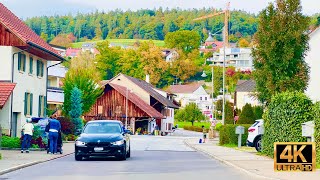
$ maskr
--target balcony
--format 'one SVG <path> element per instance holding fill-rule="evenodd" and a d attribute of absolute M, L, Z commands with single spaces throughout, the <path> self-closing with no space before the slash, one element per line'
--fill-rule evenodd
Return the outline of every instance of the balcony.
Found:
<path fill-rule="evenodd" d="M 48 87 L 47 92 L 47 98 L 48 104 L 63 104 L 64 100 L 64 92 L 62 88 L 56 87 Z"/>

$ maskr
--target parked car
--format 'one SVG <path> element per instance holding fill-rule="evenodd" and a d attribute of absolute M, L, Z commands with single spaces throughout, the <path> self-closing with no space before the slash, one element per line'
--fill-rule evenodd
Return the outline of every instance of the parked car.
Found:
<path fill-rule="evenodd" d="M 81 161 L 84 157 L 88 158 L 91 156 L 113 156 L 121 160 L 125 160 L 130 157 L 131 152 L 130 149 L 130 139 L 129 130 L 125 130 L 123 125 L 120 121 L 110 120 L 94 120 L 88 122 L 84 127 L 82 132 L 75 142 L 75 161 Z"/>
<path fill-rule="evenodd" d="M 247 142 L 247 146 L 254 147 L 255 147 L 256 150 L 260 152 L 262 150 L 262 146 L 261 139 L 264 132 L 264 130 L 263 123 L 264 123 L 263 119 L 258 119 L 260 120 L 256 120 L 254 124 L 249 128 L 248 129 L 248 135 Z"/>

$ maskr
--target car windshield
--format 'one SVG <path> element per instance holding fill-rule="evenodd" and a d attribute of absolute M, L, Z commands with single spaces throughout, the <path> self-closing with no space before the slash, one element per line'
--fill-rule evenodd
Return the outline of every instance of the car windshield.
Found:
<path fill-rule="evenodd" d="M 255 121 L 255 123 L 250 127 L 255 127 L 260 121 Z"/>
<path fill-rule="evenodd" d="M 88 123 L 85 128 L 84 131 L 84 133 L 89 134 L 118 134 L 122 132 L 121 129 L 121 125 L 120 127 L 119 123 L 102 122 L 98 122 L 96 123 Z"/>

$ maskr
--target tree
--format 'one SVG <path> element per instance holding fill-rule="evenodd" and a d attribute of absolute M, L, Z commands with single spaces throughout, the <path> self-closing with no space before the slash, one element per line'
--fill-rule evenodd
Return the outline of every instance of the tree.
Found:
<path fill-rule="evenodd" d="M 63 111 L 67 116 L 71 110 L 71 93 L 73 88 L 76 87 L 82 91 L 83 113 L 87 113 L 100 95 L 102 94 L 103 90 L 101 86 L 100 87 L 101 78 L 100 74 L 96 67 L 92 54 L 88 53 L 84 53 L 75 58 L 71 60 L 70 68 L 66 74 L 63 84 L 64 94 L 64 98 Z"/>
<path fill-rule="evenodd" d="M 271 96 L 277 93 L 287 91 L 305 91 L 309 77 L 308 76 L 309 68 L 304 60 L 305 53 L 308 49 L 308 42 L 309 38 L 307 33 L 309 18 L 302 14 L 302 8 L 300 4 L 300 0 L 276 0 L 276 7 L 272 4 L 271 4 L 259 14 L 259 27 L 254 39 L 256 46 L 253 48 L 252 53 L 254 60 L 254 69 L 255 67 L 254 77 L 259 100 L 267 103 L 271 101 Z"/>
<path fill-rule="evenodd" d="M 263 107 L 261 106 L 255 106 L 254 105 L 253 110 L 255 117 L 256 121 L 258 119 L 262 119 L 263 113 Z"/>
<path fill-rule="evenodd" d="M 189 103 L 185 108 L 178 110 L 175 116 L 175 118 L 179 121 L 184 121 L 191 122 L 193 127 L 194 124 L 194 121 L 197 120 L 204 120 L 206 119 L 205 115 L 203 115 L 201 111 L 197 106 L 195 103 Z"/>
<path fill-rule="evenodd" d="M 47 34 L 43 32 L 41 32 L 40 38 L 44 40 L 46 43 L 48 40 L 48 34 Z"/>
<path fill-rule="evenodd" d="M 72 39 L 71 41 L 68 37 L 67 39 L 67 34 L 60 34 L 58 35 L 54 38 L 53 39 L 50 43 L 51 44 L 64 47 L 71 47 Z"/>
<path fill-rule="evenodd" d="M 232 103 L 227 101 L 225 105 L 225 120 L 226 120 L 225 124 L 234 124 L 234 116 L 233 105 Z M 222 99 L 218 99 L 220 100 L 217 100 L 216 105 L 216 110 L 222 112 L 223 110 L 222 108 L 223 104 L 222 106 L 223 102 Z M 220 118 L 222 117 L 221 115 Z"/>
<path fill-rule="evenodd" d="M 123 51 L 120 47 L 109 47 L 109 43 L 108 41 L 105 41 L 97 43 L 96 47 L 99 52 L 100 53 L 96 55 L 95 61 L 97 62 L 97 66 L 102 78 L 105 79 L 110 79 L 114 77 L 119 71 L 120 68 L 118 68 L 117 64 L 120 58 Z"/>
<path fill-rule="evenodd" d="M 200 36 L 197 32 L 193 31 L 185 30 L 178 30 L 180 31 L 172 32 L 168 33 L 165 37 L 165 40 L 164 40 L 167 47 L 172 48 L 177 48 L 181 50 L 185 53 L 187 54 L 191 52 L 193 51 L 191 50 L 197 49 L 200 45 Z"/>
<path fill-rule="evenodd" d="M 242 110 L 238 121 L 237 124 L 253 124 L 255 122 L 256 118 L 251 105 L 247 103 L 243 108 Z"/>
<path fill-rule="evenodd" d="M 249 47 L 249 43 L 250 44 L 246 39 L 243 38 L 239 39 L 239 43 L 238 41 L 239 47 L 243 48 L 248 47 Z"/>
<path fill-rule="evenodd" d="M 71 92 L 71 99 L 70 97 L 71 103 L 71 111 L 70 109 L 69 114 L 72 119 L 73 123 L 75 126 L 75 130 L 80 129 L 82 129 L 83 125 L 82 120 L 80 117 L 82 114 L 82 109 L 83 105 L 82 100 L 82 94 L 81 90 L 74 86 Z"/>

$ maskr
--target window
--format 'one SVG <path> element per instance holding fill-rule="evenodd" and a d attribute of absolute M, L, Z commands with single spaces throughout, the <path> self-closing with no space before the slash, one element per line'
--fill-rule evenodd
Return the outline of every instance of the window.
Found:
<path fill-rule="evenodd" d="M 205 97 L 205 100 L 207 100 L 207 97 Z"/>
<path fill-rule="evenodd" d="M 33 94 L 31 93 L 25 92 L 25 96 L 24 107 L 24 113 L 27 117 L 28 114 L 28 116 L 32 116 L 32 111 L 33 107 L 32 109 L 33 101 Z"/>
<path fill-rule="evenodd" d="M 46 100 L 46 96 L 41 96 L 40 94 L 39 99 L 38 112 L 38 116 L 40 117 L 44 117 L 46 113 L 45 114 Z"/>
<path fill-rule="evenodd" d="M 200 97 L 200 100 L 202 100 L 202 97 Z"/>
<path fill-rule="evenodd" d="M 26 68 L 26 55 L 21 53 L 18 53 L 18 70 L 21 71 L 25 72 Z"/>
<path fill-rule="evenodd" d="M 29 74 L 33 74 L 33 59 L 31 56 L 29 59 Z"/>
<path fill-rule="evenodd" d="M 37 76 L 39 77 L 43 77 L 44 69 L 44 64 L 41 60 L 37 60 Z"/>

